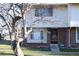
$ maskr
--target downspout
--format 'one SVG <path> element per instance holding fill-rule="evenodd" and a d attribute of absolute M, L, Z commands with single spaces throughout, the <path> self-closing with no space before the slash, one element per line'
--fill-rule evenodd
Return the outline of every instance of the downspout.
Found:
<path fill-rule="evenodd" d="M 70 24 L 71 18 L 71 4 L 66 5 L 68 6 L 68 28 L 69 26 L 68 31 L 68 40 L 67 38 L 68 42 L 67 40 L 68 44 L 68 47 L 70 47 L 70 42 L 71 32 L 70 34 L 71 30 Z"/>

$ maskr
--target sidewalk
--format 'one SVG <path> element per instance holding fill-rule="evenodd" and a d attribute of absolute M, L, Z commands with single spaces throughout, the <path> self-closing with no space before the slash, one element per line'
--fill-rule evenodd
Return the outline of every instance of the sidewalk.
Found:
<path fill-rule="evenodd" d="M 74 56 L 76 56 L 74 55 L 79 56 L 79 52 L 52 52 L 52 55 L 64 55 L 71 56 L 69 55 Z"/>

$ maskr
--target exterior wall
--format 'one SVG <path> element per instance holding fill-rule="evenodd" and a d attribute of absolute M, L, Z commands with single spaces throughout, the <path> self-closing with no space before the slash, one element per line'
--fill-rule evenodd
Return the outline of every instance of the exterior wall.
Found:
<path fill-rule="evenodd" d="M 76 43 L 76 28 L 74 27 L 70 28 L 57 28 L 58 32 L 58 43 L 60 47 L 71 48 L 79 48 L 79 43 Z M 43 32 L 45 36 L 44 35 L 45 39 L 41 41 L 39 40 L 35 41 L 37 40 L 31 40 L 29 35 L 29 38 L 27 40 L 27 46 L 30 45 L 31 45 L 34 47 L 47 47 L 48 49 L 49 45 L 50 43 L 51 45 L 51 38 L 50 37 L 51 35 L 49 31 L 46 30 L 48 29 L 41 29 L 41 30 L 45 31 Z M 69 29 L 70 31 L 70 43 L 69 41 Z M 39 30 L 40 30 L 40 29 L 36 29 Z M 52 29 L 53 31 L 53 28 Z M 35 31 L 36 31 L 36 30 L 35 29 Z M 33 44 L 34 45 L 32 45 L 32 44 Z M 35 44 L 36 44 L 36 45 L 35 46 Z M 70 47 L 69 45 L 70 44 Z"/>
<path fill-rule="evenodd" d="M 76 43 L 76 28 L 74 27 L 70 28 L 64 28 L 58 29 L 58 36 L 59 44 L 60 46 L 64 45 L 64 47 L 69 48 L 79 48 L 79 43 Z M 69 42 L 69 29 L 70 31 L 70 43 Z M 69 43 L 70 45 L 69 47 Z"/>
<path fill-rule="evenodd" d="M 76 28 L 72 28 L 71 31 L 71 42 L 70 40 L 71 44 L 71 47 L 74 48 L 79 48 L 79 43 L 76 42 Z"/>
<path fill-rule="evenodd" d="M 47 43 L 25 43 L 27 44 L 23 44 L 27 47 L 38 48 L 46 48 L 47 49 L 48 48 L 49 50 L 49 44 Z"/>
<path fill-rule="evenodd" d="M 71 4 L 67 5 L 70 7 L 68 7 L 69 13 L 68 11 L 69 16 L 68 14 L 70 25 L 68 26 L 75 27 L 79 27 L 79 4 Z"/>
<path fill-rule="evenodd" d="M 25 22 L 26 25 L 24 26 L 29 27 L 31 24 L 33 28 L 34 27 L 41 28 L 46 28 L 44 27 L 49 28 L 47 27 L 52 28 L 58 28 L 58 34 L 59 45 L 65 45 L 63 46 L 68 47 L 70 43 L 70 47 L 73 48 L 75 48 L 79 46 L 79 43 L 76 43 L 76 32 L 74 31 L 76 31 L 74 27 L 79 27 L 79 15 L 78 17 L 79 11 L 79 4 L 68 4 L 68 6 L 66 5 L 54 5 L 53 8 L 53 16 L 51 17 L 44 17 L 42 18 L 46 20 L 47 20 L 47 19 L 51 21 L 55 21 L 53 23 L 47 22 L 43 23 L 42 21 L 37 22 L 34 24 L 31 23 L 38 19 L 42 19 L 41 17 L 35 17 L 35 8 L 31 8 L 31 10 L 26 13 L 25 18 L 26 19 Z M 30 38 L 30 34 L 29 37 L 27 40 L 27 43 L 50 43 L 50 34 L 47 34 L 47 30 L 43 29 L 41 30 L 43 30 L 45 34 L 44 35 L 44 40 L 31 40 Z M 69 38 L 69 28 L 70 29 L 70 39 Z M 68 28 L 59 28 L 60 27 L 66 27 Z M 71 30 L 70 28 L 67 27 L 72 27 Z M 40 30 L 39 28 L 38 30 Z M 35 31 L 37 31 L 36 29 Z"/>
<path fill-rule="evenodd" d="M 49 16 L 41 18 L 42 17 L 36 17 L 35 14 L 35 8 L 31 8 L 31 10 L 27 12 L 26 12 L 25 16 L 26 22 L 25 21 L 26 25 L 24 26 L 29 27 L 31 24 L 32 26 L 33 27 L 53 27 L 51 28 L 56 27 L 66 27 L 68 22 L 67 21 L 68 17 L 66 16 L 68 15 L 67 12 L 67 5 L 55 5 L 53 6 L 52 4 L 53 10 L 53 16 Z M 32 25 L 32 24 L 35 20 L 39 20 L 38 19 L 48 20 L 52 21 L 52 23 L 48 21 L 44 22 L 40 21 L 35 23 L 35 24 Z"/>
<path fill-rule="evenodd" d="M 67 46 L 67 42 L 66 39 L 67 41 L 66 36 L 66 31 L 67 33 L 66 28 L 61 28 L 59 29 L 58 30 L 58 41 L 60 46 Z"/>
<path fill-rule="evenodd" d="M 79 19 L 78 21 L 79 17 L 78 15 L 79 13 L 79 4 L 77 3 L 78 4 L 74 4 L 60 5 L 52 5 L 53 9 L 53 16 L 43 17 L 43 19 L 47 20 L 47 19 L 55 22 L 52 22 L 52 25 L 50 22 L 46 22 L 44 23 L 40 21 L 35 23 L 35 24 L 31 26 L 36 27 L 53 27 L 51 28 L 58 27 L 71 27 L 69 26 L 74 27 L 79 27 Z M 25 20 L 26 26 L 27 27 L 29 27 L 32 23 L 34 21 L 38 19 L 41 19 L 41 17 L 36 17 L 35 14 L 35 8 L 33 8 L 35 7 L 31 8 L 31 10 L 27 12 L 26 12 L 25 16 L 26 22 Z"/>
<path fill-rule="evenodd" d="M 43 39 L 42 40 L 38 40 L 37 38 L 37 40 L 31 39 L 31 37 L 30 33 L 27 39 L 27 43 L 47 43 L 47 30 L 46 29 L 42 29 L 38 28 L 39 29 L 33 29 L 33 31 L 43 31 Z"/>
<path fill-rule="evenodd" d="M 71 47 L 75 47 L 74 46 L 76 43 L 76 28 L 71 28 L 70 32 L 71 32 L 70 36 L 71 34 L 70 38 L 71 40 L 70 41 Z"/>

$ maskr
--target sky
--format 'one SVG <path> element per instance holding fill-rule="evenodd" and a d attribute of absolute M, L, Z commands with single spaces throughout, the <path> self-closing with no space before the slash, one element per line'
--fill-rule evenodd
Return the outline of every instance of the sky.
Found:
<path fill-rule="evenodd" d="M 16 2 L 21 3 L 23 2 L 24 3 L 79 3 L 79 0 L 0 0 L 0 3 L 18 3 Z"/>

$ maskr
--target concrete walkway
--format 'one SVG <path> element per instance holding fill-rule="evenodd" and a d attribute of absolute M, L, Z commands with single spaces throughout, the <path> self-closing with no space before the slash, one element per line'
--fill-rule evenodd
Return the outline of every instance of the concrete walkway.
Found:
<path fill-rule="evenodd" d="M 79 52 L 60 52 L 59 49 L 58 44 L 50 44 L 50 47 L 52 54 L 57 55 L 79 55 Z"/>
<path fill-rule="evenodd" d="M 79 55 L 79 52 L 51 52 L 55 55 Z"/>
<path fill-rule="evenodd" d="M 50 44 L 50 48 L 52 52 L 59 52 L 59 49 L 58 44 Z"/>

